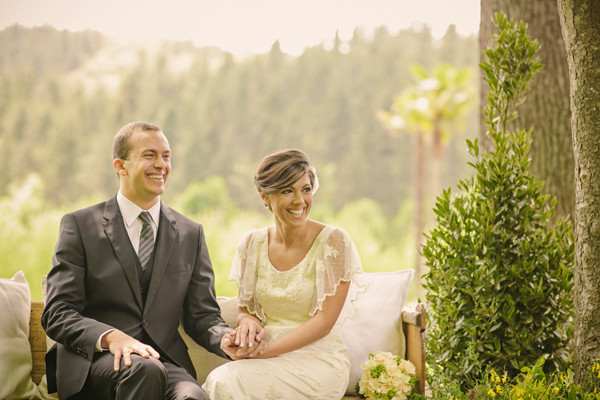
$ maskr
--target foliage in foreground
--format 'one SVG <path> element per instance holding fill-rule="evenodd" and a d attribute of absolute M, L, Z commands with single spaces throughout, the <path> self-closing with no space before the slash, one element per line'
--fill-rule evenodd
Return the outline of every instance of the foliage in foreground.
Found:
<path fill-rule="evenodd" d="M 507 132 L 507 124 L 516 114 L 516 108 L 523 100 L 529 82 L 541 67 L 536 56 L 538 44 L 527 37 L 524 23 L 517 25 L 499 13 L 494 20 L 499 32 L 494 36 L 495 47 L 484 52 L 487 60 L 480 65 L 490 89 L 485 115 L 485 120 L 494 149 L 481 155 L 477 142 L 467 141 L 476 175 L 457 184 L 462 193 L 452 197 L 449 189 L 439 196 L 435 206 L 436 226 L 428 235 L 422 252 L 431 271 L 425 276 L 429 311 L 432 318 L 429 331 L 428 354 L 437 360 L 446 373 L 464 387 L 481 376 L 466 356 L 467 349 L 472 348 L 476 359 L 493 369 L 505 371 L 509 377 L 517 375 L 524 366 L 531 365 L 542 355 L 549 356 L 543 367 L 546 372 L 564 369 L 568 362 L 567 347 L 571 335 L 573 239 L 570 225 L 562 220 L 552 223 L 555 201 L 549 202 L 549 196 L 543 194 L 543 184 L 529 174 L 530 131 Z"/>
<path fill-rule="evenodd" d="M 531 366 L 522 367 L 520 374 L 512 378 L 505 373 L 499 373 L 489 368 L 484 369 L 480 363 L 471 357 L 467 357 L 479 372 L 481 378 L 471 383 L 471 389 L 466 392 L 460 389 L 460 385 L 444 372 L 439 365 L 433 365 L 428 372 L 432 393 L 431 400 L 582 400 L 600 400 L 600 361 L 593 362 L 586 372 L 583 382 L 579 385 L 575 384 L 572 371 L 547 373 L 543 371 L 547 359 L 543 356 Z"/>

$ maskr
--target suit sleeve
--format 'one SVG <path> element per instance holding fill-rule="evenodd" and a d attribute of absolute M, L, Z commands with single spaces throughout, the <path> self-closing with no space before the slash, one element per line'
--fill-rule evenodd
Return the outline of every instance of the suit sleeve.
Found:
<path fill-rule="evenodd" d="M 85 306 L 86 292 L 85 286 L 86 266 L 85 250 L 82 242 L 80 230 L 74 215 L 68 214 L 61 220 L 59 235 L 52 261 L 52 268 L 47 277 L 47 294 L 46 304 L 42 317 L 42 326 L 49 337 L 90 361 L 93 359 L 96 343 L 101 334 L 112 328 L 111 326 L 83 316 L 82 315 Z"/>
<path fill-rule="evenodd" d="M 202 226 L 199 226 L 199 236 L 197 253 L 190 283 L 184 306 L 183 315 L 184 329 L 196 342 L 210 351 L 222 357 L 229 358 L 220 348 L 220 344 L 223 334 L 233 331 L 224 321 L 221 316 L 219 307 L 216 299 L 214 285 L 214 274 L 204 237 Z"/>

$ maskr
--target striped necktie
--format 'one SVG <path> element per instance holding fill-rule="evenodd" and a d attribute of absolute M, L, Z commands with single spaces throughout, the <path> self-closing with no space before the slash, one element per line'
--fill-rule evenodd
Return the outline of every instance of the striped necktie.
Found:
<path fill-rule="evenodd" d="M 154 243 L 154 237 L 153 228 L 151 222 L 151 217 L 148 211 L 144 211 L 139 214 L 139 218 L 142 223 L 142 227 L 140 235 L 138 257 L 144 271 L 150 258 L 153 251 Z"/>

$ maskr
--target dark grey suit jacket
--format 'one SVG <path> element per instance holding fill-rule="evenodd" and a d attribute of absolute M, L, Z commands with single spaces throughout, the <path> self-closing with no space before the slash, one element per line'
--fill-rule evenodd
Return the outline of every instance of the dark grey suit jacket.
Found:
<path fill-rule="evenodd" d="M 196 342 L 215 354 L 227 357 L 219 347 L 222 335 L 230 330 L 221 317 L 214 290 L 214 276 L 201 226 L 162 204 L 152 274 L 145 304 L 143 303 L 134 250 L 130 242 L 115 196 L 106 202 L 65 215 L 61 222 L 59 236 L 52 261 L 53 266 L 47 277 L 47 301 L 42 317 L 42 323 L 47 335 L 58 343 L 47 358 L 47 369 L 56 373 L 48 372 L 48 384 L 51 388 L 55 381 L 60 399 L 69 398 L 82 389 L 94 356 L 96 343 L 101 334 L 115 327 L 136 338 L 147 336 L 158 346 L 158 351 L 196 376 L 187 348 L 177 329 L 182 315 L 185 330 Z"/>

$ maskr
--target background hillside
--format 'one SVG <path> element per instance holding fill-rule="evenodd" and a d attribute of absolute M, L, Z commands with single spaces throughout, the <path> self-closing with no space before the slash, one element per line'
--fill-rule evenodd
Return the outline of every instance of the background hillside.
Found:
<path fill-rule="evenodd" d="M 26 28 L 15 26 L 0 31 L 0 104 L 0 171 L 0 276 L 8 277 L 21 268 L 27 272 L 35 299 L 40 276 L 48 272 L 60 218 L 65 212 L 106 199 L 118 190 L 111 155 L 112 137 L 123 124 L 135 120 L 147 120 L 160 125 L 168 136 L 173 152 L 173 168 L 164 201 L 204 224 L 217 282 L 217 294 L 232 295 L 236 289 L 226 281 L 235 245 L 245 230 L 271 222 L 251 183 L 256 166 L 268 152 L 297 146 L 306 151 L 318 169 L 321 184 L 311 216 L 324 222 L 346 228 L 357 245 L 366 270 L 381 271 L 412 267 L 417 249 L 414 237 L 414 137 L 407 133 L 389 134 L 378 117 L 379 110 L 389 109 L 395 96 L 414 83 L 410 70 L 415 62 L 430 70 L 442 63 L 475 71 L 479 52 L 476 38 L 458 36 L 451 25 L 443 39 L 435 41 L 428 30 L 403 30 L 393 34 L 381 27 L 368 37 L 358 29 L 349 42 L 334 38 L 295 57 L 282 53 L 276 41 L 269 52 L 241 58 L 215 48 L 199 48 L 187 42 L 164 42 L 151 48 L 118 43 L 94 31 L 77 32 L 59 31 L 50 27 Z M 478 136 L 477 106 L 453 129 L 441 168 L 441 185 L 447 188 L 469 173 L 465 139 Z M 477 91 L 477 73 L 472 74 L 473 93 Z"/>
<path fill-rule="evenodd" d="M 444 61 L 458 68 L 475 67 L 478 59 L 476 38 L 458 36 L 451 28 L 441 41 L 434 41 L 428 31 L 405 30 L 393 35 L 381 28 L 369 39 L 357 30 L 349 43 L 332 38 L 333 42 L 307 49 L 299 58 L 282 54 L 276 42 L 269 53 L 238 59 L 215 48 L 197 48 L 188 43 L 167 42 L 153 49 L 117 44 L 93 31 L 79 32 L 58 31 L 50 27 L 27 29 L 14 25 L 0 32 L 0 142 L 4 155 L 0 160 L 0 195 L 5 194 L 11 182 L 21 181 L 31 172 L 39 173 L 45 183 L 46 198 L 55 204 L 93 194 L 105 197 L 116 191 L 116 181 L 111 166 L 111 138 L 119 127 L 132 120 L 147 120 L 157 123 L 167 133 L 174 151 L 174 167 L 168 195 L 180 192 L 192 181 L 215 175 L 225 178 L 231 197 L 242 207 L 258 207 L 250 180 L 255 167 L 262 157 L 271 151 L 291 147 L 304 148 L 318 168 L 323 186 L 319 199 L 336 209 L 353 200 L 366 197 L 376 200 L 390 215 L 411 195 L 412 137 L 408 135 L 390 136 L 377 118 L 378 109 L 388 109 L 394 96 L 411 83 L 410 66 L 417 62 L 429 69 Z M 465 136 L 476 136 L 478 110 L 474 108 L 467 121 L 465 135 L 456 135 L 448 150 L 442 183 L 446 186 L 455 182 L 465 169 Z"/>

